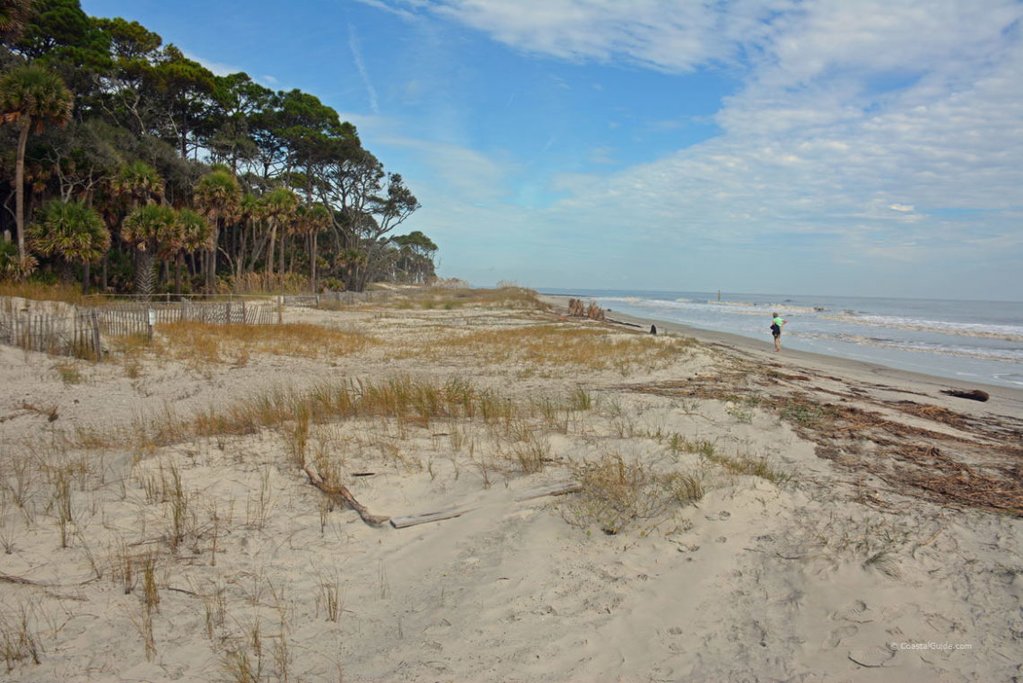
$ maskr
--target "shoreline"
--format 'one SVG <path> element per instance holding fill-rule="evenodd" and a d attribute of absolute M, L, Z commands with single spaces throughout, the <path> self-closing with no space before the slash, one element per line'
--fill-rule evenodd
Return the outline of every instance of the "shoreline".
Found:
<path fill-rule="evenodd" d="M 917 390 L 926 388 L 941 398 L 948 398 L 938 393 L 941 389 L 971 390 L 980 388 L 991 396 L 986 406 L 1004 402 L 1006 411 L 1017 412 L 1023 409 L 1023 390 L 979 382 L 971 382 L 900 369 L 869 362 L 801 350 L 785 349 L 779 354 L 774 353 L 769 335 L 762 344 L 754 339 L 736 334 L 702 329 L 680 323 L 645 317 L 609 310 L 612 324 L 618 323 L 647 333 L 651 325 L 657 325 L 658 335 L 663 332 L 690 337 L 707 344 L 720 346 L 752 358 L 767 361 L 777 361 L 785 365 L 794 365 L 821 372 L 836 371 L 851 375 L 850 379 L 864 381 L 879 380 L 912 386 Z M 566 308 L 570 295 L 537 294 L 541 300 L 560 308 Z M 962 403 L 978 403 L 959 398 Z"/>

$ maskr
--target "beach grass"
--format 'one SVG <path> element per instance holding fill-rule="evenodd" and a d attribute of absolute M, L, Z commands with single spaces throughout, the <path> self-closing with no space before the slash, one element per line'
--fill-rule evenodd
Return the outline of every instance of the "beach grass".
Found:
<path fill-rule="evenodd" d="M 694 342 L 680 338 L 655 338 L 603 328 L 590 328 L 557 324 L 518 325 L 501 329 L 483 329 L 465 333 L 446 333 L 422 342 L 407 342 L 390 353 L 396 357 L 434 360 L 471 357 L 476 362 L 490 364 L 512 360 L 526 367 L 567 367 L 590 369 L 594 371 L 613 369 L 625 374 L 633 370 L 662 368 L 690 355 Z"/>
<path fill-rule="evenodd" d="M 354 354 L 378 342 L 369 335 L 333 329 L 318 325 L 295 323 L 275 325 L 218 325 L 196 322 L 177 322 L 158 325 L 159 341 L 152 346 L 153 354 L 193 363 L 214 364 L 225 362 L 244 365 L 252 354 L 268 354 L 278 356 L 309 358 L 329 358 Z"/>

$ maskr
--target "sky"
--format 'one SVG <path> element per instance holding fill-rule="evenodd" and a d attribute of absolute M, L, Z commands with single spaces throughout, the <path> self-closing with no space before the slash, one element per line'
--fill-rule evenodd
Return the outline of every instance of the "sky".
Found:
<path fill-rule="evenodd" d="M 259 0 L 82 0 L 88 15 L 136 20 L 218 74 L 243 71 L 267 87 L 309 91 L 357 126 L 363 145 L 403 178 L 423 205 L 397 232 L 422 231 L 439 244 L 438 273 L 484 287 L 506 282 L 534 288 L 709 291 L 1002 300 L 1023 300 L 1023 1 L 1003 0 L 306 0 L 287 3 Z"/>

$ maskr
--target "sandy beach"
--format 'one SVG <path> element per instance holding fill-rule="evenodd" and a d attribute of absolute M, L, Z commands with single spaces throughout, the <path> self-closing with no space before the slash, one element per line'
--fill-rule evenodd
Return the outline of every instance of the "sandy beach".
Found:
<path fill-rule="evenodd" d="M 411 292 L 368 306 L 285 309 L 283 326 L 229 329 L 198 325 L 158 326 L 154 341 L 112 341 L 107 359 L 95 364 L 0 346 L 0 679 L 22 681 L 1007 681 L 1023 679 L 1023 391 L 974 386 L 805 353 L 772 353 L 769 335 L 761 342 L 656 323 L 608 313 L 615 323 L 569 317 L 564 296 L 440 291 Z M 991 396 L 985 403 L 942 394 L 942 390 L 981 388 Z"/>

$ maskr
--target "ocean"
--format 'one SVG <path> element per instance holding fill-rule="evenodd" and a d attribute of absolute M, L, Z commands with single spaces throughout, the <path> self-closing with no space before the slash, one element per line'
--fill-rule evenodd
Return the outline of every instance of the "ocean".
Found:
<path fill-rule="evenodd" d="M 595 302 L 604 308 L 649 319 L 685 324 L 695 328 L 725 332 L 760 340 L 767 346 L 771 345 L 770 319 L 776 310 L 786 321 L 782 346 L 969 382 L 1023 388 L 1023 302 L 1008 302 L 730 293 L 543 289 L 542 293 L 574 296 Z"/>

